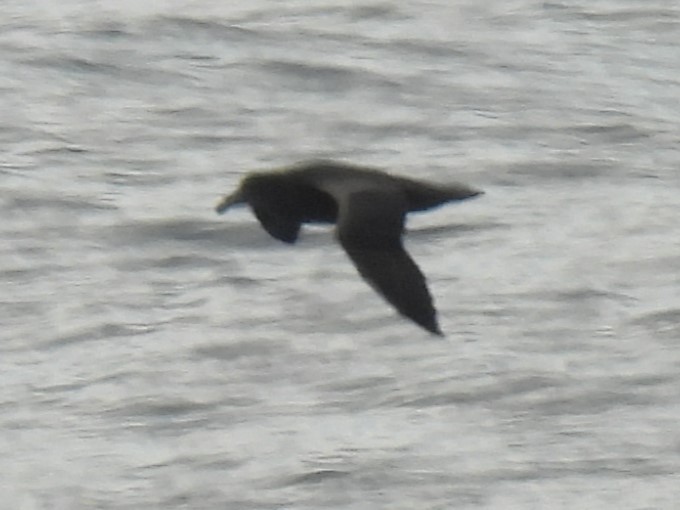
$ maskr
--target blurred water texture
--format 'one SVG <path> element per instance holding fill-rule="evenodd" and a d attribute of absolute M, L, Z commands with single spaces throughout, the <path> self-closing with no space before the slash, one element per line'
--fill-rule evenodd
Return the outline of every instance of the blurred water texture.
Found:
<path fill-rule="evenodd" d="M 2 216 L 0 336 L 0 485 L 5 509 L 91 508 L 428 508 L 674 509 L 680 499 L 680 349 L 680 234 L 679 229 L 680 7 L 666 0 L 383 2 L 297 1 L 45 2 L 4 2 L 0 31 L 0 209 Z M 464 181 L 487 191 L 484 198 L 411 219 L 407 247 L 427 274 L 447 338 L 433 339 L 393 313 L 358 276 L 328 229 L 309 229 L 294 248 L 270 239 L 247 211 L 216 217 L 212 205 L 248 171 L 313 157 L 325 157 L 378 166 L 416 178 Z"/>

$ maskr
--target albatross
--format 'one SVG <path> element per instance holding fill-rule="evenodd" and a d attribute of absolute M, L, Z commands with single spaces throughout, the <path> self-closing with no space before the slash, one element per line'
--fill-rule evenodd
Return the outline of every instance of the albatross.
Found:
<path fill-rule="evenodd" d="M 476 197 L 484 192 L 460 183 L 438 184 L 391 175 L 378 169 L 324 160 L 314 160 L 273 171 L 248 173 L 241 181 L 236 191 L 222 198 L 215 208 L 220 215 L 233 206 L 241 204 L 249 205 L 262 227 L 273 237 L 286 243 L 295 243 L 303 223 L 336 223 L 335 236 L 363 278 L 401 314 L 431 333 L 443 336 L 437 320 L 437 313 L 423 273 L 403 247 L 402 237 L 407 213 L 428 210 L 446 203 Z"/>

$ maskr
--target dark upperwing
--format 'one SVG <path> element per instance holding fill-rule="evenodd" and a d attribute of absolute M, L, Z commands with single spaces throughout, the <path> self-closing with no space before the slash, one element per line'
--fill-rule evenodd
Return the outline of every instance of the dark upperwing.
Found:
<path fill-rule="evenodd" d="M 339 241 L 364 279 L 404 316 L 412 320 L 433 334 L 442 335 L 436 317 L 436 311 L 423 273 L 404 249 L 401 238 L 408 206 L 404 193 L 395 186 L 362 186 L 333 186 L 327 191 L 333 195 L 338 203 L 339 214 L 336 234 Z"/>

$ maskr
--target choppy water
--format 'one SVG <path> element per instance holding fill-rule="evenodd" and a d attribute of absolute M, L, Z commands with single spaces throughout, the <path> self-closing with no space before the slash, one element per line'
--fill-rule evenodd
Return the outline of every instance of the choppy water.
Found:
<path fill-rule="evenodd" d="M 0 33 L 0 234 L 0 323 L 0 507 L 16 509 L 165 508 L 674 509 L 680 499 L 680 199 L 680 7 L 670 0 L 352 2 L 97 2 L 81 0 L 54 2 L 4 2 Z M 215 217 L 211 207 L 249 169 L 290 163 L 316 155 L 391 168 L 396 173 L 443 181 L 460 180 L 487 190 L 485 197 L 413 219 L 406 244 L 431 281 L 446 339 L 433 339 L 393 313 L 358 277 L 327 229 L 310 230 L 294 248 L 270 240 L 247 212 Z"/>

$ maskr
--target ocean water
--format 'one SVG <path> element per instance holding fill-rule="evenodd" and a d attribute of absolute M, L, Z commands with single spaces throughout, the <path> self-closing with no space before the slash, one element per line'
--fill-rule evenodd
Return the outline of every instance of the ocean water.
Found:
<path fill-rule="evenodd" d="M 4 1 L 0 30 L 0 285 L 0 508 L 12 509 L 414 509 L 676 509 L 680 499 L 680 70 L 680 6 L 669 0 L 344 2 L 326 0 L 278 2 Z M 428 277 L 446 338 L 433 338 L 399 317 L 361 280 L 327 228 L 307 229 L 295 247 L 270 239 L 247 210 L 216 216 L 212 207 L 249 170 L 285 165 L 314 156 L 383 167 L 403 176 L 465 182 L 485 190 L 484 197 L 411 218 L 405 244 Z"/>

